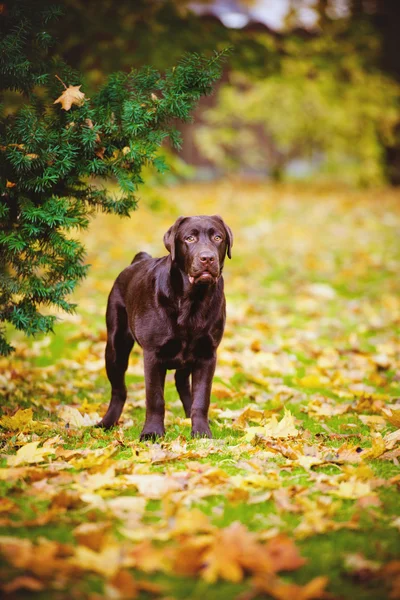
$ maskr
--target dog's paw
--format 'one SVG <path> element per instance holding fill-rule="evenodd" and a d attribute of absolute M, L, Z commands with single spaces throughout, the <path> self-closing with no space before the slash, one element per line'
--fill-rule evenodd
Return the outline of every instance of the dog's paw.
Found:
<path fill-rule="evenodd" d="M 95 427 L 106 429 L 109 429 L 118 424 L 116 423 L 118 422 L 111 421 L 104 418 L 102 420 L 95 425 Z"/>
<path fill-rule="evenodd" d="M 212 434 L 210 429 L 208 423 L 204 422 L 206 423 L 199 423 L 195 425 L 192 426 L 191 436 L 194 438 L 212 438 Z"/>
<path fill-rule="evenodd" d="M 147 427 L 145 426 L 142 431 L 140 437 L 140 441 L 145 441 L 149 440 L 152 441 L 156 441 L 158 437 L 159 438 L 164 436 L 165 434 L 165 430 L 163 426 L 151 426 Z"/>

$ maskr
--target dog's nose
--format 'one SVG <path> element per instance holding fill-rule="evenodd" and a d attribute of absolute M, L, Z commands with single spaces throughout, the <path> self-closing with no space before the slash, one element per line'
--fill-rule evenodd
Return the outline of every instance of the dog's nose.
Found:
<path fill-rule="evenodd" d="M 200 260 L 203 264 L 207 264 L 207 263 L 211 264 L 214 262 L 215 258 L 213 254 L 205 252 L 203 252 L 200 256 Z"/>

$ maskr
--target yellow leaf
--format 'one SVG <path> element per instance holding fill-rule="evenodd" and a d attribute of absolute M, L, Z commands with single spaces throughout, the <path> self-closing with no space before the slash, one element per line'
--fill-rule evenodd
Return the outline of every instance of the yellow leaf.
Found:
<path fill-rule="evenodd" d="M 100 419 L 99 415 L 96 413 L 82 415 L 77 408 L 71 406 L 63 405 L 58 412 L 58 416 L 69 425 L 67 427 L 78 428 L 92 426 L 98 423 Z"/>
<path fill-rule="evenodd" d="M 365 449 L 362 454 L 362 458 L 376 458 L 382 455 L 385 451 L 387 447 L 384 440 L 381 435 L 382 434 L 376 433 L 372 439 L 372 447 Z"/>
<path fill-rule="evenodd" d="M 255 426 L 253 427 L 246 427 L 245 432 L 246 430 L 246 434 L 244 437 L 244 441 L 249 442 L 253 440 L 256 436 L 260 436 L 264 435 L 265 430 L 264 427 L 260 426 Z"/>
<path fill-rule="evenodd" d="M 342 498 L 349 499 L 355 499 L 370 495 L 372 494 L 372 492 L 369 481 L 365 483 L 355 479 L 339 483 L 339 488 L 331 492 L 332 494 Z"/>
<path fill-rule="evenodd" d="M 396 410 L 389 408 L 382 408 L 382 412 L 385 414 L 385 418 L 393 425 L 398 428 L 400 428 L 400 410 Z"/>
<path fill-rule="evenodd" d="M 1 498 L 0 501 L 0 513 L 7 513 L 11 512 L 15 510 L 17 506 L 12 500 L 5 498 Z"/>
<path fill-rule="evenodd" d="M 159 474 L 135 474 L 131 475 L 127 475 L 123 478 L 127 483 L 136 486 L 140 494 L 147 498 L 154 499 L 160 499 L 168 493 L 182 489 L 184 484 L 168 476 Z"/>
<path fill-rule="evenodd" d="M 230 480 L 235 486 L 239 488 L 252 489 L 260 488 L 267 489 L 278 489 L 281 485 L 281 481 L 276 475 L 274 478 L 272 473 L 271 476 L 267 476 L 260 474 L 255 474 L 251 473 L 244 476 L 240 475 L 236 475 L 232 476 Z"/>
<path fill-rule="evenodd" d="M 0 420 L 0 425 L 8 430 L 25 432 L 28 431 L 35 431 L 37 432 L 42 431 L 48 427 L 33 420 L 33 414 L 32 407 L 28 409 L 20 409 L 11 417 L 7 416 L 3 416 Z"/>
<path fill-rule="evenodd" d="M 217 382 L 213 384 L 212 389 L 212 395 L 219 399 L 223 399 L 230 398 L 234 397 L 235 393 L 228 387 L 221 383 Z"/>
<path fill-rule="evenodd" d="M 386 449 L 390 450 L 394 448 L 396 444 L 400 441 L 400 429 L 397 429 L 397 430 L 388 434 L 383 437 L 384 441 L 386 448 Z"/>
<path fill-rule="evenodd" d="M 85 94 L 80 91 L 81 85 L 77 86 L 70 86 L 64 90 L 64 91 L 54 102 L 53 104 L 60 103 L 63 109 L 67 111 L 71 109 L 72 105 L 83 106 L 85 99 Z"/>
<path fill-rule="evenodd" d="M 248 421 L 257 422 L 259 423 L 265 420 L 265 412 L 261 410 L 248 406 L 241 413 L 234 421 L 231 426 L 236 429 L 244 429 Z"/>
<path fill-rule="evenodd" d="M 38 448 L 40 441 L 35 441 L 27 444 L 21 447 L 17 452 L 15 456 L 7 456 L 7 464 L 10 466 L 15 466 L 28 463 L 30 464 L 42 462 L 45 460 L 45 456 L 50 454 L 54 454 L 54 450 L 42 447 L 43 448 Z"/>
<path fill-rule="evenodd" d="M 80 481 L 75 484 L 76 487 L 85 490 L 95 490 L 107 487 L 113 487 L 114 485 L 121 484 L 120 480 L 115 476 L 115 467 L 111 467 L 102 473 L 96 473 L 91 475 L 87 475 Z"/>
<path fill-rule="evenodd" d="M 132 519 L 133 518 L 138 520 L 142 517 L 146 507 L 146 499 L 139 496 L 118 496 L 107 501 L 108 507 L 116 517 L 122 520 Z"/>
<path fill-rule="evenodd" d="M 304 387 L 315 388 L 317 388 L 324 387 L 329 380 L 325 377 L 314 375 L 308 375 L 303 377 L 299 380 L 299 384 Z"/>
<path fill-rule="evenodd" d="M 285 409 L 281 421 L 278 420 L 275 414 L 267 421 L 263 427 L 251 427 L 246 429 L 245 441 L 251 441 L 256 435 L 260 435 L 264 437 L 268 437 L 276 439 L 280 439 L 290 437 L 297 437 L 300 432 L 296 429 L 293 416 L 289 410 Z"/>
<path fill-rule="evenodd" d="M 83 570 L 92 571 L 106 577 L 111 577 L 115 575 L 124 564 L 124 552 L 121 545 L 111 545 L 103 548 L 101 552 L 96 552 L 84 546 L 77 546 L 74 555 L 69 562 Z"/>
<path fill-rule="evenodd" d="M 6 188 L 12 188 L 16 186 L 16 184 L 17 183 L 13 182 L 7 180 L 6 184 Z"/>
<path fill-rule="evenodd" d="M 64 421 L 71 427 L 83 427 L 83 417 L 77 408 L 69 406 L 63 405 L 58 412 L 58 416 Z"/>

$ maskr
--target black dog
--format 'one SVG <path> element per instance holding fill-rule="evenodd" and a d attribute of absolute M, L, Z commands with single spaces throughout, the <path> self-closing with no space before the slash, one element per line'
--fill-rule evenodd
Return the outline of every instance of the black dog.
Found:
<path fill-rule="evenodd" d="M 111 401 L 106 414 L 99 425 L 108 428 L 116 424 L 122 412 L 127 394 L 125 378 L 129 355 L 135 341 L 143 348 L 146 392 L 146 418 L 140 439 L 153 439 L 164 434 L 164 384 L 167 369 L 176 369 L 175 378 L 176 386 L 186 414 L 192 421 L 192 436 L 212 437 L 208 421 L 211 386 L 216 363 L 216 350 L 222 338 L 225 322 L 225 302 L 222 272 L 226 252 L 231 259 L 232 233 L 220 216 L 196 216 L 192 217 L 180 217 L 164 236 L 164 243 L 171 255 L 155 259 L 145 252 L 138 253 L 130 266 L 117 277 L 109 297 L 106 317 L 108 334 L 106 350 L 106 371 L 112 387 Z"/>

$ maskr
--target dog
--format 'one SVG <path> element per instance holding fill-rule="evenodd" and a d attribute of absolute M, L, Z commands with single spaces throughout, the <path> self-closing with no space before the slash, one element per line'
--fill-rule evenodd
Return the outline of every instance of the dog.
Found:
<path fill-rule="evenodd" d="M 179 217 L 164 236 L 164 243 L 170 255 L 155 259 L 145 252 L 138 252 L 130 266 L 123 270 L 117 278 L 109 295 L 106 317 L 107 329 L 107 341 L 105 355 L 107 375 L 112 389 L 109 407 L 99 426 L 109 428 L 117 424 L 127 397 L 125 377 L 130 351 L 136 341 L 143 349 L 146 397 L 146 418 L 139 440 L 153 440 L 165 434 L 164 417 L 165 412 L 164 386 L 167 369 L 175 369 L 175 382 L 186 416 L 191 418 L 193 437 L 212 437 L 208 417 L 212 382 L 216 364 L 216 351 L 224 332 L 226 313 L 222 272 L 226 254 L 230 259 L 233 242 L 232 232 L 219 215 Z"/>

